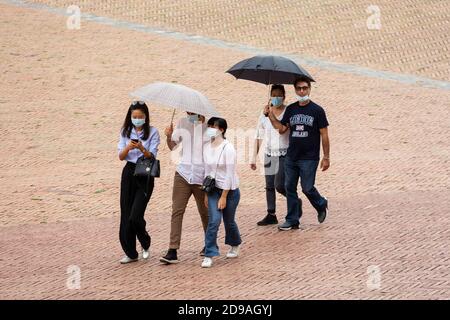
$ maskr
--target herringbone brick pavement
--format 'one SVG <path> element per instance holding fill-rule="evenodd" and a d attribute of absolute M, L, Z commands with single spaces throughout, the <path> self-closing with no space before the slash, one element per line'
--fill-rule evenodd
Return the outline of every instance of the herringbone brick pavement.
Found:
<path fill-rule="evenodd" d="M 276 0 L 263 1 L 257 0 L 233 0 L 229 1 L 203 0 L 186 1 L 132 0 L 105 1 L 101 0 L 34 0 L 35 3 L 42 3 L 63 8 L 76 3 L 83 12 L 96 14 L 186 33 L 203 35 L 218 39 L 289 53 L 366 66 L 377 69 L 409 73 L 448 81 L 450 72 L 450 7 L 447 1 L 437 0 L 428 1 L 410 0 L 393 1 L 385 0 L 370 1 L 356 0 L 335 1 L 331 0 L 308 1 Z M 378 9 L 381 25 L 380 29 L 369 29 L 366 25 L 376 21 L 375 17 Z"/>

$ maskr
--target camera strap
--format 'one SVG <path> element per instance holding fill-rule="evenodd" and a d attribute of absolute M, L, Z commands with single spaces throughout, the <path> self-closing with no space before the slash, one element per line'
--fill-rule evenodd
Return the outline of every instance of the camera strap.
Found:
<path fill-rule="evenodd" d="M 225 143 L 225 144 L 223 148 L 222 149 L 217 162 L 216 168 L 214 173 L 214 177 L 213 178 L 215 179 L 217 172 L 218 167 L 221 157 L 222 154 L 224 150 L 228 143 L 227 142 L 226 140 Z"/>

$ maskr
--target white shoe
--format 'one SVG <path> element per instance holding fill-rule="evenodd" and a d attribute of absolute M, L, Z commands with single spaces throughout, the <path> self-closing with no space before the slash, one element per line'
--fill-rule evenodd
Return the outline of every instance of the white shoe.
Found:
<path fill-rule="evenodd" d="M 202 268 L 210 268 L 212 266 L 213 262 L 212 258 L 210 257 L 205 257 L 201 265 Z"/>
<path fill-rule="evenodd" d="M 142 252 L 142 258 L 144 259 L 148 259 L 150 255 L 149 250 L 147 250 L 143 249 Z"/>
<path fill-rule="evenodd" d="M 138 261 L 138 259 L 132 259 L 127 256 L 126 256 L 124 257 L 120 260 L 121 265 L 122 264 L 125 264 Z"/>
<path fill-rule="evenodd" d="M 240 247 L 238 246 L 231 246 L 230 250 L 229 251 L 226 256 L 228 258 L 237 258 L 239 255 Z"/>

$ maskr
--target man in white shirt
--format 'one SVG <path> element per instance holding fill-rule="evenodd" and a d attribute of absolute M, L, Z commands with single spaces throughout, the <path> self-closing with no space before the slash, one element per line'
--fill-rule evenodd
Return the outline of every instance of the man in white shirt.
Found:
<path fill-rule="evenodd" d="M 172 199 L 172 207 L 171 228 L 169 249 L 166 255 L 159 260 L 166 264 L 171 264 L 178 263 L 177 251 L 180 247 L 183 217 L 191 195 L 194 195 L 203 226 L 205 232 L 208 224 L 208 210 L 204 203 L 204 193 L 201 189 L 204 177 L 203 146 L 206 142 L 204 138 L 204 133 L 206 129 L 205 117 L 187 111 L 187 117 L 180 119 L 174 131 L 173 124 L 165 129 L 166 141 L 170 150 L 173 150 L 181 144 L 181 160 L 177 167 L 174 179 Z M 204 248 L 199 254 L 204 256 Z"/>

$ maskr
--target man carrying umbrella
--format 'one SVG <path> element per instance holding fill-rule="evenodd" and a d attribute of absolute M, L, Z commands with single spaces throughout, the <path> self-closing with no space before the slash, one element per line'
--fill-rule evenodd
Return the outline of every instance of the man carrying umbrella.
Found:
<path fill-rule="evenodd" d="M 288 212 L 284 223 L 278 226 L 279 229 L 284 231 L 299 228 L 299 221 L 302 214 L 302 210 L 298 200 L 297 186 L 300 178 L 302 191 L 318 213 L 318 221 L 321 223 L 325 220 L 328 209 L 328 202 L 326 198 L 321 195 L 315 187 L 315 179 L 320 157 L 320 141 L 322 141 L 323 153 L 323 157 L 319 167 L 324 171 L 328 169 L 330 165 L 330 146 L 327 127 L 329 126 L 324 109 L 309 99 L 311 88 L 311 80 L 307 77 L 300 77 L 294 81 L 294 86 L 298 101 L 288 106 L 282 119 L 278 120 L 270 108 L 265 107 L 265 114 L 267 114 L 274 128 L 279 130 L 280 135 L 290 129 L 289 141 L 289 145 L 285 161 L 285 182 Z"/>
<path fill-rule="evenodd" d="M 191 112 L 187 112 L 187 117 L 180 119 L 174 131 L 172 124 L 165 129 L 166 141 L 170 150 L 174 150 L 177 146 L 181 144 L 181 160 L 176 169 L 173 186 L 171 226 L 169 250 L 165 256 L 160 258 L 160 261 L 166 264 L 171 264 L 178 263 L 177 251 L 180 247 L 183 217 L 190 197 L 194 195 L 205 233 L 208 225 L 208 210 L 204 203 L 204 193 L 201 189 L 204 177 L 203 146 L 207 141 L 203 139 L 204 133 L 206 129 L 205 117 Z M 204 247 L 200 254 L 204 256 Z"/>
<path fill-rule="evenodd" d="M 208 210 L 204 203 L 204 193 L 201 189 L 204 177 L 203 144 L 209 142 L 203 138 L 206 129 L 205 116 L 220 116 L 214 107 L 204 95 L 198 91 L 180 84 L 163 82 L 157 82 L 145 86 L 133 91 L 130 95 L 137 98 L 174 109 L 170 126 L 166 128 L 165 133 L 168 147 L 172 150 L 181 145 L 181 161 L 178 165 L 175 174 L 173 186 L 171 228 L 169 250 L 165 256 L 160 258 L 161 263 L 169 264 L 178 263 L 177 251 L 180 247 L 183 217 L 190 197 L 194 195 L 201 218 L 204 232 L 208 224 Z M 187 112 L 187 116 L 179 120 L 175 130 L 172 124 L 176 109 Z M 204 256 L 204 247 L 200 254 Z"/>

